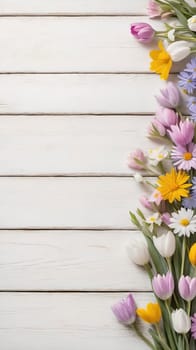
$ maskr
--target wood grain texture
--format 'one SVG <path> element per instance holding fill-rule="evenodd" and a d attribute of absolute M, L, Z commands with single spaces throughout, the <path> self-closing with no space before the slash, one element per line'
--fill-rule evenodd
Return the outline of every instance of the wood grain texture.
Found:
<path fill-rule="evenodd" d="M 23 0 L 0 0 L 0 10 L 1 14 L 33 14 L 38 15 L 42 14 L 45 15 L 49 14 L 72 15 L 82 15 L 89 14 L 93 15 L 118 14 L 142 14 L 146 13 L 146 8 L 147 4 L 146 0 L 136 0 L 138 1 L 130 0 L 120 0 L 122 1 L 114 0 L 73 0 L 46 0 L 42 1 L 38 0 L 29 1 Z"/>
<path fill-rule="evenodd" d="M 0 290 L 18 291 L 23 290 L 38 291 L 42 290 L 49 291 L 61 290 L 68 291 L 118 291 L 122 290 L 147 291 L 151 290 L 147 275 L 143 270 L 132 263 L 129 259 L 126 253 L 126 248 L 127 244 L 131 245 L 134 239 L 140 235 L 140 232 L 114 231 L 26 231 L 0 231 Z"/>
<path fill-rule="evenodd" d="M 0 175 L 110 175 L 132 175 L 135 171 L 128 168 L 127 163 L 127 155 L 136 148 L 142 145 L 145 150 L 155 145 L 146 137 L 148 126 L 152 117 L 140 116 L 101 116 L 97 117 L 93 116 L 51 116 L 0 116 Z"/>
<path fill-rule="evenodd" d="M 76 350 L 79 348 L 82 350 L 96 350 L 104 349 L 122 350 L 120 349 L 129 350 L 132 346 L 136 350 L 146 350 L 148 349 L 133 331 L 119 324 L 114 317 L 111 310 L 111 305 L 123 297 L 123 293 L 105 294 L 99 294 L 79 293 L 75 294 L 51 293 L 0 293 L 0 331 L 1 345 L 4 350 L 14 350 L 18 349 L 23 350 L 52 350 L 56 349 L 61 350 L 67 349 L 72 350 Z M 148 302 L 153 300 L 152 294 L 135 293 L 134 295 L 137 303 L 141 306 L 145 306 Z"/>
<path fill-rule="evenodd" d="M 156 75 L 130 74 L 62 74 L 58 75 L 51 74 L 37 75 L 31 74 L 22 75 L 20 74 L 12 75 L 2 74 L 0 77 L 0 114 L 6 114 L 81 114 L 145 114 L 153 114 L 157 106 L 154 95 L 158 93 L 160 88 L 164 86 L 165 82 L 159 80 Z"/>
<path fill-rule="evenodd" d="M 136 210 L 138 203 L 138 197 L 145 188 L 143 185 L 136 185 L 134 180 L 130 178 L 92 178 L 88 177 L 80 178 L 11 178 L 0 178 L 0 228 L 64 228 L 68 229 L 73 228 L 79 229 L 102 228 L 128 229 L 133 228 L 129 218 L 129 210 Z"/>
<path fill-rule="evenodd" d="M 20 17 L 12 18 L 6 17 L 1 19 L 0 24 L 0 31 L 4 33 L 0 38 L 0 72 L 89 72 L 149 72 L 149 51 L 153 46 L 145 45 L 141 46 L 129 32 L 130 23 L 144 21 L 149 22 L 156 28 L 161 29 L 160 21 L 151 21 L 147 18 L 139 17 L 69 17 Z"/>

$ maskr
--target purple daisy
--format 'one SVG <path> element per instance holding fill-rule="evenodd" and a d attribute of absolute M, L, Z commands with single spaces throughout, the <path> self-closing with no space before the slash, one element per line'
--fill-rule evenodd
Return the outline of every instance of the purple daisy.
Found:
<path fill-rule="evenodd" d="M 196 312 L 193 316 L 194 317 L 191 317 L 192 323 L 191 330 L 192 336 L 195 340 L 196 338 Z"/>
<path fill-rule="evenodd" d="M 192 180 L 192 186 L 190 192 L 190 196 L 186 198 L 183 198 L 183 199 L 182 203 L 185 208 L 188 209 L 195 209 L 196 207 L 196 177 L 193 177 Z"/>
<path fill-rule="evenodd" d="M 196 97 L 190 97 L 187 104 L 191 117 L 195 122 L 196 120 Z"/>
<path fill-rule="evenodd" d="M 196 79 L 196 57 L 192 58 L 190 62 L 186 65 L 185 71 L 191 74 L 192 78 L 192 79 Z"/>
<path fill-rule="evenodd" d="M 196 169 L 196 144 L 192 143 L 191 143 L 186 146 L 177 146 L 173 147 L 171 154 L 171 157 L 174 165 L 178 170 L 182 170 L 189 171 L 191 168 Z"/>
<path fill-rule="evenodd" d="M 192 77 L 192 73 L 184 71 L 180 73 L 178 77 L 179 79 L 179 85 L 185 92 L 189 94 L 193 94 L 193 93 L 196 88 L 196 79 L 193 79 Z"/>

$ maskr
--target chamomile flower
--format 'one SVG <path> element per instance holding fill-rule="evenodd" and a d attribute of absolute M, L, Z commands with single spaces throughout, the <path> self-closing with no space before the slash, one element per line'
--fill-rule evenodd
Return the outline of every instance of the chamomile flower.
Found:
<path fill-rule="evenodd" d="M 157 212 L 153 213 L 150 217 L 149 215 L 146 219 L 146 223 L 151 225 L 149 225 L 149 229 L 152 233 L 154 227 L 154 223 L 155 224 L 159 226 L 160 226 L 162 222 L 160 214 Z"/>
<path fill-rule="evenodd" d="M 159 147 L 152 149 L 149 150 L 148 153 L 149 164 L 155 166 L 157 166 L 159 162 L 168 157 L 168 151 L 164 148 L 166 147 L 162 146 L 160 147 Z"/>
<path fill-rule="evenodd" d="M 190 237 L 190 234 L 194 234 L 194 233 L 196 230 L 196 215 L 194 215 L 194 211 L 190 209 L 181 208 L 177 213 L 175 212 L 173 212 L 171 217 L 169 227 L 173 229 L 174 234 L 178 234 L 180 236 L 185 236 Z"/>

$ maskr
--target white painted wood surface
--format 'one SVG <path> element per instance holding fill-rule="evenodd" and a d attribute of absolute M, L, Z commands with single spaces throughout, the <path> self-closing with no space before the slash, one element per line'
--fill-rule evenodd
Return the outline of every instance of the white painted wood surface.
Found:
<path fill-rule="evenodd" d="M 57 0 L 43 0 L 45 1 L 35 0 L 30 1 L 22 0 L 0 0 L 0 10 L 1 14 L 28 14 L 32 15 L 34 14 L 39 15 L 43 14 L 45 15 L 49 14 L 72 15 L 83 15 L 88 14 L 101 15 L 126 14 L 124 15 L 145 14 L 146 12 L 146 0 L 106 0 Z"/>
<path fill-rule="evenodd" d="M 146 273 L 142 269 L 131 263 L 126 253 L 126 244 L 132 245 L 133 240 L 141 233 L 134 231 L 75 231 L 0 231 L 0 290 L 31 290 L 76 291 L 113 291 L 124 290 L 145 291 L 151 289 Z"/>
<path fill-rule="evenodd" d="M 72 350 L 93 350 L 108 349 L 121 350 L 119 349 L 129 350 L 131 345 L 136 350 L 146 350 L 148 349 L 137 337 L 133 331 L 117 323 L 111 311 L 111 305 L 124 295 L 121 293 L 102 293 L 98 294 L 86 293 L 65 293 L 0 293 L 0 337 L 3 350 L 13 350 L 17 349 L 24 350 L 52 350 L 56 349 L 61 350 L 67 349 Z M 143 306 L 148 302 L 153 300 L 152 295 L 140 293 L 135 295 L 138 305 Z"/>
<path fill-rule="evenodd" d="M 145 12 L 147 0 L 43 0 L 0 0 L 0 221 L 0 341 L 2 350 L 79 350 L 103 349 L 124 350 L 132 348 L 147 350 L 134 334 L 117 323 L 110 309 L 111 304 L 123 296 L 125 291 L 133 291 L 139 305 L 145 305 L 152 297 L 150 284 L 143 270 L 133 265 L 125 254 L 125 245 L 138 235 L 129 219 L 128 211 L 137 209 L 138 197 L 146 189 L 134 183 L 133 172 L 126 167 L 126 155 L 137 146 L 148 148 L 151 144 L 145 137 L 147 126 L 156 108 L 154 96 L 164 84 L 158 77 L 149 73 L 148 48 L 137 43 L 129 34 L 129 24 L 134 21 L 146 21 Z M 179 66 L 174 66 L 174 72 L 179 71 Z M 161 26 L 155 21 L 154 26 Z"/>
<path fill-rule="evenodd" d="M 76 175 L 130 175 L 134 173 L 134 170 L 129 169 L 127 165 L 127 155 L 142 144 L 146 150 L 155 145 L 147 137 L 147 129 L 150 124 L 151 116 L 77 116 L 20 116 L 9 116 L 0 116 L 0 175 Z"/>
<path fill-rule="evenodd" d="M 107 177 L 58 177 L 54 178 L 34 177 L 0 177 L 0 228 L 40 228 L 45 229 L 49 228 L 68 229 L 72 228 L 79 229 L 132 229 L 134 227 L 129 218 L 129 210 L 134 211 L 139 204 L 138 197 L 140 192 L 139 188 L 143 190 L 146 188 L 142 185 L 137 185 L 134 180 L 129 178 Z"/>

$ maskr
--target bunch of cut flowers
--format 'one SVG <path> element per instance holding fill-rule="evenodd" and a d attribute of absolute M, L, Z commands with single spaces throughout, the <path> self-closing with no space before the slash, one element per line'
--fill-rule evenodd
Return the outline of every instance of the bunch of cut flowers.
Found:
<path fill-rule="evenodd" d="M 128 163 L 129 167 L 138 170 L 134 178 L 146 190 L 140 199 L 143 208 L 137 209 L 136 213 L 130 212 L 131 221 L 142 233 L 127 247 L 129 255 L 133 262 L 145 269 L 149 277 L 154 294 L 155 302 L 150 302 L 144 309 L 137 306 L 132 294 L 113 305 L 112 310 L 118 320 L 128 327 L 133 327 L 137 333 L 152 350 L 195 350 L 196 330 L 196 125 L 194 117 L 185 117 L 181 111 L 181 100 L 182 96 L 174 83 L 168 82 L 165 88 L 160 91 L 160 95 L 156 97 L 159 105 L 156 115 L 149 127 L 148 136 L 158 143 L 157 147 L 150 149 L 145 153 L 139 148 L 129 155 Z M 189 75 L 195 75 L 196 61 L 191 61 L 186 68 Z M 145 335 L 141 328 L 143 322 L 148 326 L 149 334 Z M 186 90 L 182 85 L 183 71 L 179 76 L 179 85 Z M 144 174 L 150 174 L 150 179 Z"/>
<path fill-rule="evenodd" d="M 167 80 L 168 77 L 173 64 L 182 60 L 191 54 L 196 52 L 196 0 L 150 0 L 148 5 L 147 12 L 150 18 L 160 18 L 164 20 L 164 28 L 160 30 L 156 30 L 148 23 L 140 22 L 131 24 L 130 31 L 133 36 L 141 43 L 148 43 L 154 40 L 154 38 L 158 38 L 158 49 L 150 51 L 150 56 L 152 60 L 150 66 L 151 71 L 159 74 L 162 79 Z M 171 18 L 168 22 L 168 17 Z"/>

